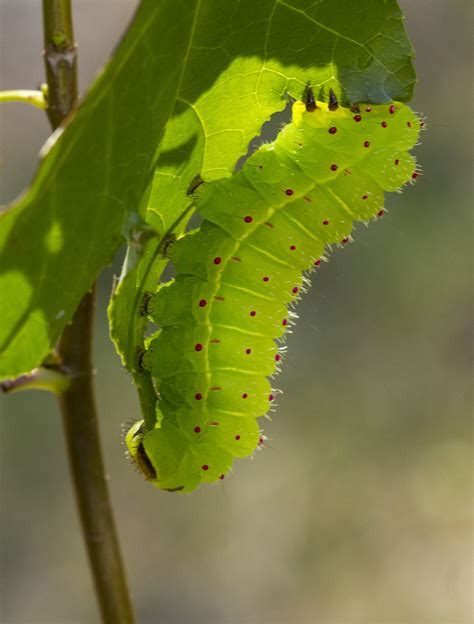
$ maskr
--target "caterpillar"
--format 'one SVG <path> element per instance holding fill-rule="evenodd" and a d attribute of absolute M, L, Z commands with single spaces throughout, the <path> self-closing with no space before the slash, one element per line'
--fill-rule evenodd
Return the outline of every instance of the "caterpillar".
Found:
<path fill-rule="evenodd" d="M 200 484 L 221 480 L 229 473 L 234 459 L 251 455 L 264 441 L 257 419 L 267 413 L 276 395 L 268 379 L 279 370 L 283 353 L 277 344 L 294 321 L 291 309 L 309 284 L 308 275 L 319 266 L 329 245 L 349 243 L 354 222 L 365 222 L 384 215 L 384 191 L 396 191 L 420 174 L 409 150 L 417 143 L 421 121 L 409 107 L 399 102 L 377 105 L 360 103 L 347 108 L 340 106 L 332 92 L 328 103 L 316 101 L 310 88 L 306 90 L 304 100 L 293 103 L 292 122 L 283 128 L 274 142 L 260 147 L 232 177 L 191 188 L 196 195 L 196 210 L 203 219 L 202 225 L 173 244 L 169 255 L 176 271 L 176 278 L 160 286 L 146 307 L 158 330 L 149 340 L 143 363 L 149 367 L 158 394 L 155 427 L 147 431 L 143 421 L 136 422 L 125 435 L 129 453 L 147 480 L 164 490 L 189 492 Z"/>

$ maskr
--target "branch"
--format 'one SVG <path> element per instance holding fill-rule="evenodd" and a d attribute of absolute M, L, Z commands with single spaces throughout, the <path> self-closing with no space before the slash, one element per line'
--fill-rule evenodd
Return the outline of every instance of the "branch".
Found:
<path fill-rule="evenodd" d="M 48 107 L 47 112 L 53 129 L 57 128 L 62 121 L 71 111 L 77 103 L 77 48 L 74 38 L 72 23 L 71 0 L 43 0 L 44 57 L 48 89 Z"/>
<path fill-rule="evenodd" d="M 70 386 L 58 397 L 62 415 L 70 466 L 88 554 L 104 624 L 133 624 L 134 620 L 118 542 L 102 457 L 98 428 L 93 385 L 92 350 L 94 307 L 94 290 L 85 295 L 74 315 L 71 325 L 67 326 L 59 342 L 58 351 L 63 371 L 70 379 Z M 44 44 L 44 56 L 48 87 L 48 115 L 54 130 L 77 104 L 76 46 L 73 33 L 70 0 L 43 0 Z"/>
<path fill-rule="evenodd" d="M 132 624 L 134 620 L 118 543 L 102 458 L 94 397 L 91 352 L 93 328 L 94 293 L 89 293 L 84 297 L 75 313 L 72 324 L 64 330 L 59 346 L 59 351 L 66 372 L 71 378 L 70 388 L 59 397 L 69 458 L 85 541 L 94 577 L 96 591 L 101 609 L 104 624 Z"/>

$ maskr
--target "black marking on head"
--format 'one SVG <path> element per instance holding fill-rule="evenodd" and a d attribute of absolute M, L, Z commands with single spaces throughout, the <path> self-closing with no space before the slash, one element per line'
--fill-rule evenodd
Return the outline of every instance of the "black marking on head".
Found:
<path fill-rule="evenodd" d="M 337 98 L 333 90 L 331 88 L 329 91 L 329 99 L 328 108 L 330 111 L 334 111 L 338 109 L 339 105 Z"/>
<path fill-rule="evenodd" d="M 351 112 L 358 113 L 360 113 L 360 108 L 359 104 L 353 103 L 350 106 L 350 108 Z"/>
<path fill-rule="evenodd" d="M 201 186 L 204 182 L 200 174 L 196 174 L 190 183 L 186 191 L 186 195 L 189 196 L 193 195 L 193 194 L 197 189 L 200 185 Z"/>
<path fill-rule="evenodd" d="M 137 445 L 136 452 L 136 462 L 146 479 L 151 481 L 156 480 L 157 476 L 156 471 L 151 461 L 148 456 L 144 447 L 143 440 Z"/>
<path fill-rule="evenodd" d="M 317 106 L 312 87 L 308 84 L 305 88 L 303 96 L 303 101 L 305 104 L 307 112 L 314 112 L 317 108 Z"/>
<path fill-rule="evenodd" d="M 144 424 L 143 422 L 138 429 L 137 429 L 133 435 L 133 438 L 140 436 L 141 436 L 145 433 Z"/>

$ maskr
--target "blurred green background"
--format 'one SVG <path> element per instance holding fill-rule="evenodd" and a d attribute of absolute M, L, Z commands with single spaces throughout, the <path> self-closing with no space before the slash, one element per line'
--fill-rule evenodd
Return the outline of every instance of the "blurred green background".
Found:
<path fill-rule="evenodd" d="M 425 173 L 414 188 L 388 198 L 389 215 L 368 229 L 359 225 L 352 246 L 331 258 L 314 279 L 314 287 L 299 306 L 300 321 L 288 342 L 289 352 L 277 384 L 283 391 L 272 421 L 264 424 L 270 445 L 252 460 L 240 461 L 227 482 L 183 496 L 160 492 L 145 484 L 124 458 L 120 426 L 139 414 L 135 392 L 109 341 L 105 311 L 113 274 L 119 271 L 120 259 L 100 277 L 96 337 L 97 391 L 106 462 L 130 582 L 140 623 L 311 624 L 465 623 L 474 621 L 472 587 L 472 455 L 470 334 L 471 328 L 471 250 L 473 90 L 472 39 L 473 7 L 472 0 L 402 0 L 407 28 L 417 52 L 418 84 L 413 106 L 427 115 L 428 127 L 416 152 Z M 75 508 L 56 403 L 46 393 L 34 392 L 1 398 L 1 621 L 7 624 L 96 624 L 98 617 Z M 32 0 L 4 0 L 1 4 L 2 88 L 33 88 L 43 80 L 40 3 Z M 32 178 L 38 152 L 49 131 L 45 116 L 37 110 L 10 104 L 1 108 L 2 170 L 2 201 L 12 200 Z M 81 89 L 85 89 L 123 31 L 137 3 L 131 1 L 74 0 Z"/>

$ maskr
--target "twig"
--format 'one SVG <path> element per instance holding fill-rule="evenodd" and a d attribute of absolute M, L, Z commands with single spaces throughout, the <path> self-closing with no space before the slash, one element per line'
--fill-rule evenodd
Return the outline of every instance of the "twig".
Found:
<path fill-rule="evenodd" d="M 59 347 L 64 367 L 71 378 L 71 386 L 59 398 L 63 420 L 69 459 L 82 526 L 104 624 L 132 624 L 134 620 L 118 543 L 102 458 L 94 397 L 91 352 L 93 328 L 94 292 L 84 297 L 75 313 L 72 324 L 64 330 Z"/>
<path fill-rule="evenodd" d="M 74 38 L 72 22 L 71 0 L 43 0 L 44 57 L 48 89 L 48 107 L 47 112 L 53 129 L 57 128 L 62 121 L 73 109 L 77 102 L 77 48 Z"/>
<path fill-rule="evenodd" d="M 60 340 L 58 349 L 63 371 L 72 379 L 68 389 L 58 397 L 63 420 L 70 466 L 86 544 L 104 624 L 133 624 L 134 620 L 112 512 L 100 444 L 93 387 L 92 346 L 94 307 L 94 291 L 85 295 L 74 315 L 72 324 L 66 327 Z M 43 0 L 44 44 L 44 55 L 48 86 L 48 115 L 54 130 L 77 104 L 76 45 L 74 41 L 70 0 Z"/>

